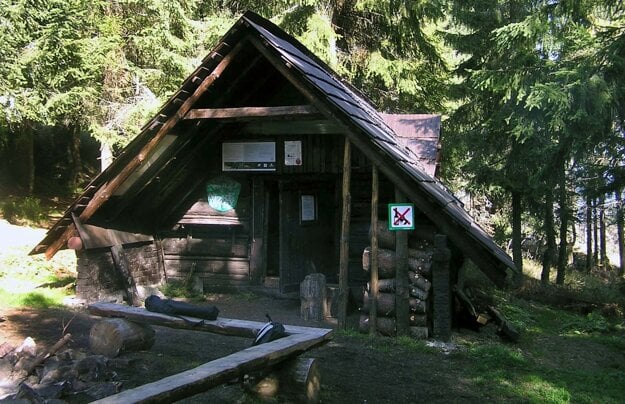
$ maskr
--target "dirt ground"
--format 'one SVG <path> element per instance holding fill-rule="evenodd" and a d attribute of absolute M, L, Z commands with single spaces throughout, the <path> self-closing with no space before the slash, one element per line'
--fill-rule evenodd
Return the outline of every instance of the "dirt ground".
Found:
<path fill-rule="evenodd" d="M 462 367 L 462 358 L 435 349 L 417 352 L 395 344 L 387 337 L 389 349 L 372 349 L 369 338 L 355 338 L 349 333 L 338 333 L 331 341 L 302 355 L 318 358 L 321 375 L 321 403 L 477 402 L 487 399 L 482 391 L 479 396 L 462 380 L 458 370 Z M 135 387 L 200 365 L 250 346 L 251 339 L 221 336 L 197 331 L 176 330 L 164 327 L 156 327 L 156 343 L 149 351 L 122 354 L 131 360 L 128 369 L 119 369 L 118 373 L 124 389 Z M 91 326 L 99 319 L 88 314 L 83 308 L 71 309 L 24 310 L 0 312 L 0 340 L 19 344 L 29 335 L 41 346 L 51 347 L 65 331 L 73 335 L 68 348 L 88 349 L 88 337 Z M 285 324 L 334 328 L 333 322 L 306 322 L 299 317 L 299 301 L 246 294 L 217 294 L 209 296 L 211 302 L 220 308 L 220 317 L 264 321 L 266 312 L 275 320 Z M 244 392 L 239 384 L 226 384 L 182 401 L 189 403 L 209 402 L 232 403 L 251 403 L 259 401 Z M 353 311 L 347 324 L 355 329 L 359 313 Z M 278 397 L 274 402 L 289 402 Z"/>

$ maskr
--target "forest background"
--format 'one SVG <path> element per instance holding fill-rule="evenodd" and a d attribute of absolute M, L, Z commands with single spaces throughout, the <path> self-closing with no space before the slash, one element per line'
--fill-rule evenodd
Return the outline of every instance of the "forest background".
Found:
<path fill-rule="evenodd" d="M 74 195 L 127 144 L 245 10 L 255 11 L 289 32 L 370 98 L 379 111 L 397 113 L 440 113 L 443 117 L 441 177 L 504 248 L 509 246 L 516 265 L 522 270 L 524 252 L 542 261 L 541 281 L 562 284 L 572 263 L 580 270 L 610 267 L 609 253 L 614 253 L 618 274 L 622 277 L 625 263 L 622 197 L 625 186 L 624 136 L 625 96 L 625 6 L 618 0 L 414 0 L 239 1 L 199 0 L 0 0 L 0 192 L 3 216 L 11 222 L 29 215 L 31 221 L 41 221 L 42 204 Z"/>

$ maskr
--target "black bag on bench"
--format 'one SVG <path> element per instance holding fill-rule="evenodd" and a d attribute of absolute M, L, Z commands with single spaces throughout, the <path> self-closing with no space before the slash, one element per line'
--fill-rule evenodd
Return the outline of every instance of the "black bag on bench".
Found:
<path fill-rule="evenodd" d="M 170 299 L 162 299 L 154 294 L 145 299 L 145 307 L 148 311 L 166 314 L 174 316 L 187 316 L 209 320 L 214 320 L 218 317 L 219 309 L 215 306 L 201 306 L 177 301 Z"/>

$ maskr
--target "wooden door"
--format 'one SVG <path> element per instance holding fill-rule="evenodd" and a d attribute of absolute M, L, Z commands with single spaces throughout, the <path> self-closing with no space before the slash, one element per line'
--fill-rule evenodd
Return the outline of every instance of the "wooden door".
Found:
<path fill-rule="evenodd" d="M 335 197 L 335 187 L 333 182 L 283 182 L 280 187 L 280 289 L 286 293 L 299 290 L 299 285 L 307 274 L 318 272 L 328 275 L 336 272 L 337 262 L 334 239 Z"/>

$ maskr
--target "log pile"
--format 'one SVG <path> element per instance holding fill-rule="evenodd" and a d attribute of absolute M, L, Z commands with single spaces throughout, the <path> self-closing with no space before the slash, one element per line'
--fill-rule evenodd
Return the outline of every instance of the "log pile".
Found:
<path fill-rule="evenodd" d="M 64 349 L 64 345 L 70 340 L 71 336 L 67 333 L 50 349 L 43 349 L 30 337 L 26 338 L 20 346 L 14 346 L 7 342 L 0 344 L 0 400 L 17 400 L 21 402 L 35 402 L 40 403 L 76 399 L 82 402 L 93 401 L 119 392 L 122 386 L 115 370 L 129 365 L 128 360 L 118 359 L 109 359 L 101 355 L 92 355 L 83 350 Z"/>
<path fill-rule="evenodd" d="M 424 245 L 419 249 L 409 247 L 408 252 L 409 281 L 410 333 L 413 337 L 421 339 L 428 338 L 430 334 L 430 320 L 431 312 L 430 307 L 431 287 L 431 265 L 432 249 Z M 395 252 L 388 248 L 390 241 L 384 241 L 380 238 L 380 245 L 387 248 L 378 248 L 378 286 L 376 330 L 383 335 L 396 336 L 395 303 L 396 299 L 395 288 L 396 283 L 395 274 Z M 364 295 L 364 300 L 359 325 L 360 332 L 369 333 L 369 315 L 371 304 L 371 296 L 370 285 L 368 282 Z M 363 269 L 369 273 L 371 264 L 371 247 L 366 247 L 362 259 Z"/>

